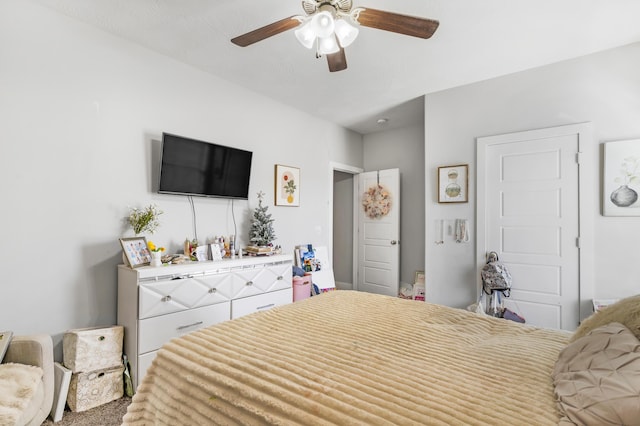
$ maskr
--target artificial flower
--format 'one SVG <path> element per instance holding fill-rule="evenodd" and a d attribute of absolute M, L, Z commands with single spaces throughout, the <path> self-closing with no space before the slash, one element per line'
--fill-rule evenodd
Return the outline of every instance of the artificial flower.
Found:
<path fill-rule="evenodd" d="M 148 241 L 147 244 L 148 247 L 150 251 L 155 252 L 161 252 L 165 251 L 165 248 L 163 247 L 157 247 L 152 241 Z"/>
<path fill-rule="evenodd" d="M 372 219 L 380 218 L 387 215 L 391 209 L 391 195 L 382 185 L 378 184 L 369 188 L 363 195 L 363 199 L 362 203 L 366 215 Z"/>

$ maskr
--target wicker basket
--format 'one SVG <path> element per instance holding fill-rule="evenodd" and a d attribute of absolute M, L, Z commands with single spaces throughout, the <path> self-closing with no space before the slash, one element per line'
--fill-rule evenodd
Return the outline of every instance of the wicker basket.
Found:
<path fill-rule="evenodd" d="M 95 371 L 112 367 L 122 365 L 122 354 L 124 330 L 123 326 L 112 326 L 110 327 L 98 327 L 70 330 L 64 334 L 63 341 L 63 362 L 65 367 L 71 370 L 75 373 Z"/>
<path fill-rule="evenodd" d="M 84 411 L 107 403 L 122 397 L 124 392 L 123 383 L 123 376 L 124 366 L 120 365 L 112 368 L 96 371 L 77 373 L 72 374 L 67 397 L 67 403 L 71 411 L 78 412 Z"/>

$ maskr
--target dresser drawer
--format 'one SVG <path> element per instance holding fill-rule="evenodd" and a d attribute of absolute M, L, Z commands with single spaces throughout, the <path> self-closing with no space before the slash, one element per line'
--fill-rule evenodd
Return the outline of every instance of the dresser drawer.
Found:
<path fill-rule="evenodd" d="M 233 300 L 231 308 L 231 318 L 234 319 L 256 312 L 267 310 L 277 306 L 292 303 L 292 291 L 291 287 L 286 289 Z"/>
<path fill-rule="evenodd" d="M 260 265 L 250 268 L 240 269 L 232 271 L 233 278 L 232 283 L 232 290 L 233 298 L 242 298 L 277 290 L 291 288 L 292 284 L 292 266 L 289 264 L 281 265 Z"/>
<path fill-rule="evenodd" d="M 134 383 L 140 384 L 146 373 L 148 369 L 151 365 L 156 356 L 158 351 L 153 351 L 142 355 L 138 357 L 137 371 L 135 375 Z"/>
<path fill-rule="evenodd" d="M 231 295 L 231 277 L 229 273 L 202 275 L 196 277 L 189 276 L 141 283 L 139 287 L 139 318 L 142 319 L 186 310 L 197 307 L 228 301 Z"/>
<path fill-rule="evenodd" d="M 189 332 L 230 319 L 230 301 L 217 304 L 175 313 L 140 320 L 138 330 L 139 334 L 138 347 L 138 353 L 141 354 L 160 348 L 163 344 L 171 339 L 185 334 Z"/>

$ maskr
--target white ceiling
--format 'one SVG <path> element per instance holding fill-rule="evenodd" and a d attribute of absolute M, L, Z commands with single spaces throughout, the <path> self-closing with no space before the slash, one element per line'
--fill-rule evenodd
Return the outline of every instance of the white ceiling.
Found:
<path fill-rule="evenodd" d="M 330 74 L 325 58 L 316 59 L 313 51 L 302 48 L 291 30 L 244 48 L 231 44 L 231 38 L 289 16 L 304 13 L 299 0 L 33 0 L 37 3 L 215 75 L 317 116 L 364 134 L 381 130 L 376 120 L 382 117 L 388 118 L 387 129 L 421 122 L 423 113 L 422 95 L 587 54 L 640 40 L 640 0 L 354 0 L 354 6 L 368 7 L 439 20 L 441 25 L 431 39 L 425 40 L 363 27 L 357 40 L 346 49 L 348 70 Z"/>

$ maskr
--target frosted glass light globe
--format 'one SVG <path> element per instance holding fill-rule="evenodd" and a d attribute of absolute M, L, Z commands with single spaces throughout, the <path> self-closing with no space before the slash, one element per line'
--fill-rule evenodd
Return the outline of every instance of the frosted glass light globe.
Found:
<path fill-rule="evenodd" d="M 331 37 L 323 37 L 319 38 L 318 47 L 318 53 L 322 55 L 330 54 L 338 52 L 340 48 L 336 39 L 334 35 L 329 36 Z"/>
<path fill-rule="evenodd" d="M 316 38 L 315 32 L 313 30 L 310 21 L 299 28 L 295 30 L 295 35 L 298 40 L 302 45 L 308 49 L 312 48 Z"/>
<path fill-rule="evenodd" d="M 328 11 L 324 11 L 318 13 L 314 15 L 310 23 L 313 30 L 317 37 L 327 37 L 331 35 L 334 31 L 335 27 L 335 22 L 332 15 Z"/>
<path fill-rule="evenodd" d="M 349 23 L 344 19 L 339 19 L 335 21 L 335 32 L 341 46 L 344 48 L 350 45 L 355 40 L 359 33 L 359 29 L 355 27 Z"/>

